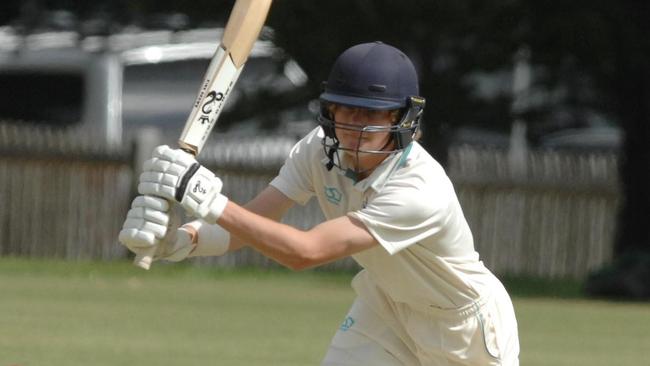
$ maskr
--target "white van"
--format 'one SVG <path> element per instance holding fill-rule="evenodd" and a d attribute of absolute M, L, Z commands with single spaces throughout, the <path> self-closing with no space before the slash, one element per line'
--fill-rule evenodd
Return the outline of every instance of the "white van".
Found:
<path fill-rule="evenodd" d="M 133 132 L 140 127 L 157 127 L 166 135 L 178 137 L 188 115 L 209 62 L 215 51 L 223 29 L 211 28 L 182 31 L 153 31 L 129 30 L 107 36 L 81 38 L 73 32 L 46 32 L 22 36 L 9 27 L 0 27 L 0 122 L 43 124 L 78 128 L 91 138 L 113 145 L 128 143 Z M 307 84 L 307 76 L 298 64 L 272 42 L 272 31 L 264 28 L 261 40 L 257 41 L 225 108 L 225 116 L 231 110 L 240 110 L 235 117 L 247 122 L 238 121 L 237 126 L 252 126 L 310 119 L 307 103 L 278 112 L 260 109 L 259 113 L 251 103 L 270 95 L 277 97 L 295 92 Z M 270 117 L 278 120 L 269 122 Z"/>

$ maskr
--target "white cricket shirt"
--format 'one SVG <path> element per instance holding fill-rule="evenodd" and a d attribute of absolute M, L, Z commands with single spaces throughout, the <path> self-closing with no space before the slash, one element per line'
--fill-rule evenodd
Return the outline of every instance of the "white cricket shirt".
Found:
<path fill-rule="evenodd" d="M 278 175 L 270 184 L 302 206 L 315 195 L 325 216 L 329 220 L 346 215 L 360 220 L 381 245 L 353 255 L 354 259 L 367 271 L 366 275 L 359 277 L 352 283 L 358 294 L 363 297 L 363 287 L 376 286 L 394 301 L 451 309 L 467 304 L 479 298 L 494 281 L 494 277 L 479 259 L 478 253 L 474 250 L 473 239 L 451 183 L 440 165 L 415 141 L 404 151 L 395 153 L 385 159 L 367 178 L 357 182 L 342 170 L 335 167 L 328 171 L 325 166 L 328 160 L 322 145 L 323 131 L 319 126 L 295 145 Z M 369 280 L 373 283 L 358 283 Z"/>

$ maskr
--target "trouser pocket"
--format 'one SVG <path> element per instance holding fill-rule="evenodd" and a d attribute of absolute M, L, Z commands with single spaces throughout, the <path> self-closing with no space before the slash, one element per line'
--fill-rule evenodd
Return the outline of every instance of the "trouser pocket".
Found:
<path fill-rule="evenodd" d="M 407 330 L 417 345 L 418 351 L 418 357 L 423 365 L 497 366 L 501 364 L 501 354 L 497 339 L 497 324 L 486 308 L 477 306 L 457 316 L 447 315 L 441 317 L 429 316 L 424 315 L 420 312 L 414 312 L 409 316 Z"/>
<path fill-rule="evenodd" d="M 500 352 L 499 347 L 497 341 L 497 336 L 495 324 L 492 317 L 489 312 L 485 312 L 481 311 L 476 314 L 477 319 L 478 323 L 482 336 L 485 349 L 488 355 L 496 359 L 500 359 Z"/>

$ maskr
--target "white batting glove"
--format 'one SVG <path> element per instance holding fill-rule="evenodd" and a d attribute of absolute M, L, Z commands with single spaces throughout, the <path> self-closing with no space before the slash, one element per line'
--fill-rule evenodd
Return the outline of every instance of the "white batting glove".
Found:
<path fill-rule="evenodd" d="M 138 196 L 133 201 L 122 229 L 119 234 L 119 241 L 130 250 L 136 254 L 140 254 L 146 252 L 152 247 L 156 246 L 167 235 L 170 218 L 168 214 L 169 206 L 168 201 L 156 197 L 146 196 Z"/>
<path fill-rule="evenodd" d="M 210 171 L 198 163 L 193 156 L 179 149 L 172 149 L 165 145 L 161 145 L 154 150 L 153 158 L 145 162 L 138 187 L 139 193 L 147 195 L 153 195 L 180 202 L 187 212 L 191 215 L 211 223 L 215 223 L 222 213 L 227 203 L 228 199 L 220 193 L 222 186 L 222 181 Z"/>
<path fill-rule="evenodd" d="M 119 235 L 119 241 L 135 254 L 148 253 L 150 248 L 155 247 L 156 249 L 153 260 L 160 260 L 179 261 L 185 259 L 195 247 L 190 232 L 184 227 L 177 229 L 181 219 L 171 211 L 168 202 L 164 199 L 152 196 L 138 196 L 134 200 Z"/>

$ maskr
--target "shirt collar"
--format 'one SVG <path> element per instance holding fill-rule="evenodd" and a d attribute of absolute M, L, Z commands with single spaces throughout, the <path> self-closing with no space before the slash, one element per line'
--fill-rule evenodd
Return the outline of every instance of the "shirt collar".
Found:
<path fill-rule="evenodd" d="M 414 143 L 410 143 L 406 148 L 400 151 L 393 153 L 381 162 L 368 177 L 355 183 L 354 188 L 359 191 L 363 192 L 370 188 L 377 192 L 383 187 L 390 176 L 397 170 L 404 165 Z M 353 180 L 355 180 L 355 174 L 351 169 L 344 170 L 336 168 L 337 173 Z M 327 157 L 320 161 L 325 165 L 330 161 Z"/>

